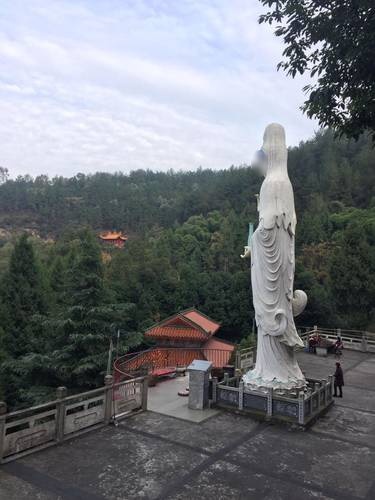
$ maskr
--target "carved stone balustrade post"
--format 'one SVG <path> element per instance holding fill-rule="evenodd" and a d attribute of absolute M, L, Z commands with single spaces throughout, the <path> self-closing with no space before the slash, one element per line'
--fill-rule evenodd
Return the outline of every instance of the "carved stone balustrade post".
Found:
<path fill-rule="evenodd" d="M 363 332 L 361 338 L 361 351 L 363 352 L 367 352 L 367 337 L 365 332 Z"/>
<path fill-rule="evenodd" d="M 217 392 L 218 378 L 216 377 L 212 377 L 212 402 L 215 403 L 216 403 L 217 399 Z"/>
<path fill-rule="evenodd" d="M 322 386 L 324 389 L 324 398 L 323 402 L 324 406 L 326 405 L 327 401 L 327 383 L 328 383 L 327 379 L 322 379 Z"/>
<path fill-rule="evenodd" d="M 148 392 L 148 376 L 144 377 L 142 384 L 142 410 L 145 411 L 147 410 Z"/>
<path fill-rule="evenodd" d="M 303 391 L 300 391 L 298 395 L 298 420 L 299 424 L 303 425 L 304 424 L 305 404 L 305 395 Z"/>
<path fill-rule="evenodd" d="M 113 376 L 111 375 L 105 375 L 104 381 L 105 383 L 105 415 L 104 420 L 106 424 L 109 424 L 112 418 L 113 414 Z"/>
<path fill-rule="evenodd" d="M 235 368 L 239 370 L 241 369 L 241 354 L 239 350 L 237 350 L 235 356 Z"/>
<path fill-rule="evenodd" d="M 63 386 L 56 388 L 56 397 L 57 401 L 56 406 L 56 440 L 59 442 L 63 441 L 64 437 L 65 417 L 65 399 L 67 395 L 67 388 Z"/>
<path fill-rule="evenodd" d="M 243 410 L 243 406 L 244 390 L 244 382 L 242 381 L 240 381 L 239 386 L 239 410 Z"/>
<path fill-rule="evenodd" d="M 272 411 L 273 401 L 272 403 L 273 397 L 273 389 L 271 386 L 269 389 L 268 387 L 267 398 L 267 417 L 270 418 L 272 417 Z"/>
<path fill-rule="evenodd" d="M 7 407 L 6 403 L 1 401 L 0 404 L 0 463 L 1 463 L 3 456 L 4 445 L 5 433 L 5 424 L 7 411 Z"/>
<path fill-rule="evenodd" d="M 320 404 L 320 384 L 316 382 L 314 385 L 314 393 L 316 393 L 318 398 L 317 412 L 318 411 L 319 411 L 321 405 Z"/>

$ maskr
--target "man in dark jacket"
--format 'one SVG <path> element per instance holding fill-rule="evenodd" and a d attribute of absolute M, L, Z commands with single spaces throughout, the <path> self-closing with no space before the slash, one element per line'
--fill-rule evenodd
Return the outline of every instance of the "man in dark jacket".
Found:
<path fill-rule="evenodd" d="M 342 388 L 344 386 L 344 382 L 343 371 L 339 362 L 336 362 L 336 370 L 334 376 L 334 397 L 337 397 L 337 387 L 339 390 L 339 397 L 343 397 Z"/>

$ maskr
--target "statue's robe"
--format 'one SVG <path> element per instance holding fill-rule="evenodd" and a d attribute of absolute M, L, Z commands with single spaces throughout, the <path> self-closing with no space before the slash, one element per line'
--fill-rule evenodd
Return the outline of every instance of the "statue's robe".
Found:
<path fill-rule="evenodd" d="M 292 299 L 294 264 L 294 236 L 282 225 L 275 223 L 272 228 L 267 229 L 261 224 L 253 235 L 251 243 L 251 257 L 252 261 L 251 274 L 253 298 L 258 335 L 256 366 L 247 382 L 258 379 L 258 385 L 270 385 L 288 388 L 303 384 L 304 377 L 300 369 L 295 356 L 295 347 L 303 347 L 303 343 L 296 330 L 293 317 L 292 306 Z"/>

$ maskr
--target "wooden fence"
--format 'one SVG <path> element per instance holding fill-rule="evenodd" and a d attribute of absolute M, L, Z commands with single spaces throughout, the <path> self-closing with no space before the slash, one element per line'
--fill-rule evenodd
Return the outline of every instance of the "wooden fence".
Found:
<path fill-rule="evenodd" d="M 4 463 L 18 458 L 25 455 L 59 443 L 85 432 L 101 427 L 126 416 L 135 410 L 147 410 L 147 378 L 141 377 L 117 383 L 113 383 L 112 375 L 106 375 L 104 387 L 71 396 L 66 396 L 67 390 L 64 386 L 57 389 L 56 400 L 26 409 L 7 413 L 5 403 L 0 402 L 0 463 Z"/>

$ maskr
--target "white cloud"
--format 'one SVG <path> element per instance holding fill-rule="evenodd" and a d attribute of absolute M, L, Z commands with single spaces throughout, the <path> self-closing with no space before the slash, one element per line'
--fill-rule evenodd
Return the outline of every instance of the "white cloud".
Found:
<path fill-rule="evenodd" d="M 78 172 L 129 170 L 138 168 L 169 169 L 193 169 L 197 167 L 221 168 L 248 161 L 261 141 L 264 126 L 271 121 L 279 121 L 285 125 L 289 144 L 294 144 L 312 135 L 315 124 L 301 114 L 299 107 L 303 101 L 301 81 L 293 81 L 275 70 L 282 53 L 282 43 L 274 37 L 269 26 L 259 26 L 256 20 L 262 8 L 257 1 L 239 0 L 120 0 L 28 0 L 3 0 L 0 9 L 0 164 L 8 167 L 14 177 L 21 173 L 59 175 L 73 175 Z"/>

